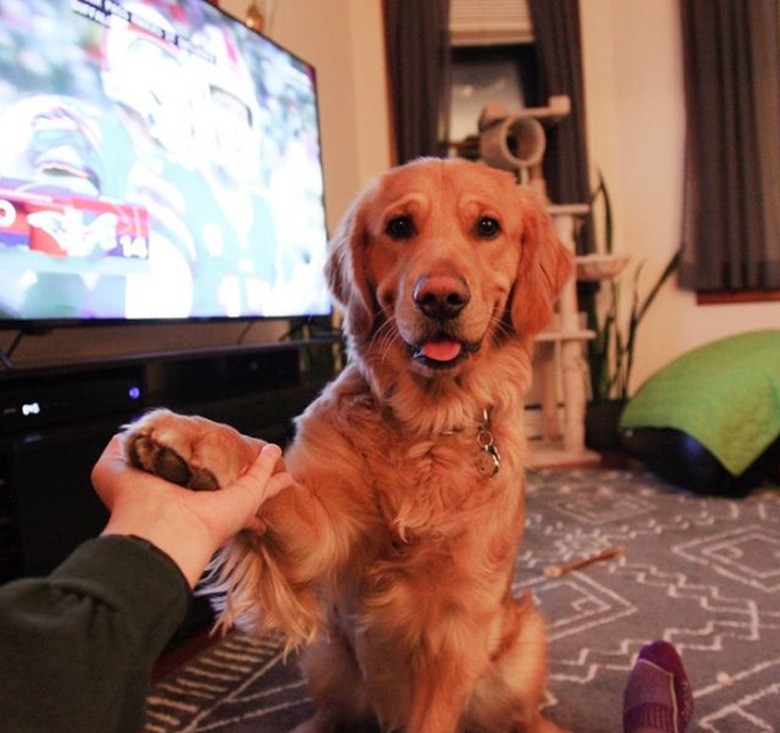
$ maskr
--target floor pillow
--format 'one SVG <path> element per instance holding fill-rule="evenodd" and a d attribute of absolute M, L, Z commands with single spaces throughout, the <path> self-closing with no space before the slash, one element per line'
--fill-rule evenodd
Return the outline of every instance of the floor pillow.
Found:
<path fill-rule="evenodd" d="M 780 328 L 739 334 L 710 343 L 682 355 L 652 376 L 628 402 L 620 420 L 620 442 L 627 450 L 666 480 L 702 493 L 715 494 L 741 494 L 758 484 L 775 469 L 780 458 Z"/>

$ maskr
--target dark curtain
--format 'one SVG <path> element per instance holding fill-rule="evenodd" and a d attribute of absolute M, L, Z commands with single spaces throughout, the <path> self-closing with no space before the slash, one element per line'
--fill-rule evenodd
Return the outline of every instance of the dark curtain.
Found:
<path fill-rule="evenodd" d="M 700 291 L 758 290 L 780 288 L 780 45 L 778 2 L 759 0 L 681 0 L 687 125 L 685 204 L 681 285 Z"/>
<path fill-rule="evenodd" d="M 579 11 L 579 0 L 528 0 L 537 52 L 539 77 L 538 90 L 540 97 L 533 104 L 546 105 L 550 95 L 567 94 L 571 101 L 571 115 L 547 131 L 548 144 L 544 162 L 544 172 L 550 199 L 555 203 L 587 203 L 590 199 L 590 188 L 585 119 L 585 96 L 582 66 Z M 592 251 L 593 231 L 590 225 L 581 230 L 577 247 L 580 252 Z"/>
<path fill-rule="evenodd" d="M 400 164 L 416 157 L 430 155 L 445 155 L 447 148 L 450 90 L 449 21 L 449 0 L 384 0 L 384 12 L 388 68 L 396 163 Z"/>

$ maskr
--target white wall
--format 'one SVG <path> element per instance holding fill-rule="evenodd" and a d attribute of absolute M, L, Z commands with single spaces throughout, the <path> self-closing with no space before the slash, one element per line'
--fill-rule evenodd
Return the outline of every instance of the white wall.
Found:
<path fill-rule="evenodd" d="M 685 131 L 681 37 L 678 0 L 580 0 L 585 78 L 589 148 L 592 169 L 601 168 L 609 185 L 616 221 L 616 250 L 631 254 L 635 262 L 645 261 L 643 281 L 646 287 L 653 283 L 680 242 L 683 199 L 683 158 Z M 694 294 L 680 289 L 671 281 L 653 305 L 640 329 L 633 383 L 635 387 L 675 357 L 696 346 L 745 330 L 780 327 L 780 303 L 697 306 Z"/>

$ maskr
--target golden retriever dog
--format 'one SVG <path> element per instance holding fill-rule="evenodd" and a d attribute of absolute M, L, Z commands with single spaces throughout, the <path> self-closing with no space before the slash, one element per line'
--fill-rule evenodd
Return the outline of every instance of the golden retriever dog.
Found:
<path fill-rule="evenodd" d="M 506 173 L 461 160 L 421 159 L 387 172 L 356 198 L 331 243 L 326 272 L 334 295 L 343 307 L 349 357 L 347 366 L 296 422 L 296 436 L 284 459 L 297 484 L 262 506 L 265 534 L 242 533 L 218 556 L 215 584 L 225 590 L 221 621 L 253 631 L 281 628 L 292 646 L 303 642 L 301 665 L 319 712 L 297 730 L 323 733 L 351 723 L 378 725 L 381 730 L 414 733 L 539 733 L 559 730 L 538 714 L 546 679 L 546 631 L 530 597 L 514 599 L 511 592 L 516 552 L 524 527 L 524 466 L 523 398 L 530 381 L 533 338 L 550 320 L 556 297 L 571 270 L 570 255 L 557 239 L 541 198 Z M 132 463 L 198 488 L 215 488 L 232 480 L 254 453 L 239 433 L 227 427 L 158 410 L 130 428 L 126 440 Z"/>

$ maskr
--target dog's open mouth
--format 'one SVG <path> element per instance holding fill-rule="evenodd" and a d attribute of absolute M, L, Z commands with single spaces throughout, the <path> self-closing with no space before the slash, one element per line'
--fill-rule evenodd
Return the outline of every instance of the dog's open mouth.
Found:
<path fill-rule="evenodd" d="M 458 340 L 446 335 L 440 335 L 433 337 L 418 344 L 406 344 L 407 350 L 414 359 L 430 368 L 437 369 L 446 369 L 451 368 L 463 362 L 480 348 L 480 342 L 471 343 Z"/>

